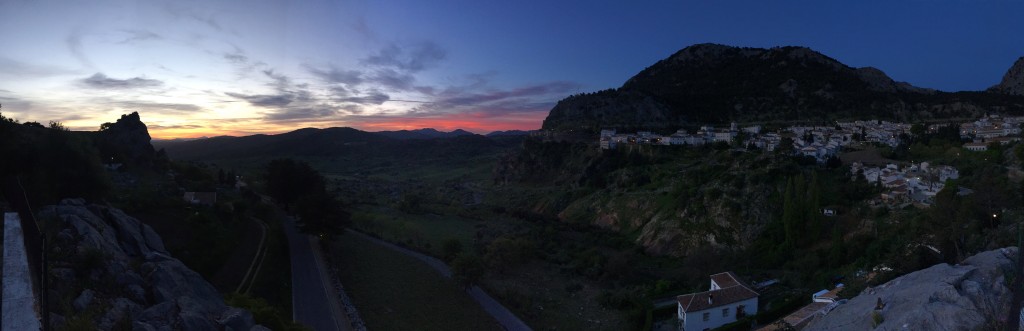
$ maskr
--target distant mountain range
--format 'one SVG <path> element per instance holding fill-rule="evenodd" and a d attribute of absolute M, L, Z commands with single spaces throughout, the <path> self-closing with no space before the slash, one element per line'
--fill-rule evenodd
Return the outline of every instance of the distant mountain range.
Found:
<path fill-rule="evenodd" d="M 985 91 L 967 92 L 943 92 L 894 81 L 883 72 L 872 67 L 854 68 L 806 47 L 744 48 L 712 44 L 699 44 L 687 47 L 645 69 L 628 80 L 620 88 L 570 96 L 558 102 L 543 123 L 543 130 L 592 132 L 605 128 L 638 129 L 672 129 L 687 126 L 736 122 L 755 122 L 812 121 L 842 119 L 871 118 L 907 121 L 932 119 L 976 117 L 987 112 L 1024 114 L 1024 59 L 1017 61 L 999 84 Z"/>
<path fill-rule="evenodd" d="M 470 135 L 474 135 L 474 133 L 459 129 L 449 132 L 438 131 L 438 130 L 431 128 L 422 128 L 424 129 L 411 130 L 389 131 L 384 131 L 374 132 L 377 134 L 385 136 L 390 138 L 402 140 L 411 139 L 422 139 L 445 138 Z"/>
<path fill-rule="evenodd" d="M 367 157 L 387 154 L 400 155 L 410 158 L 430 158 L 443 157 L 449 153 L 469 154 L 517 144 L 522 135 L 505 132 L 494 136 L 483 136 L 460 130 L 445 132 L 429 129 L 375 132 L 368 132 L 346 127 L 324 129 L 306 128 L 280 134 L 269 135 L 263 134 L 239 137 L 222 136 L 218 137 L 186 140 L 153 140 L 153 147 L 165 150 L 168 156 L 177 160 L 212 160 L 241 159 L 257 157 L 315 156 L 362 155 Z"/>

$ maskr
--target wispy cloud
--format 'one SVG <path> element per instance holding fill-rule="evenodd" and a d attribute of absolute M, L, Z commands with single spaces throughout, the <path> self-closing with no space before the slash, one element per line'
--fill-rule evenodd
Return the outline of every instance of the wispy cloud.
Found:
<path fill-rule="evenodd" d="M 265 118 L 270 121 L 302 121 L 304 122 L 316 120 L 334 120 L 339 114 L 336 107 L 325 105 L 313 105 L 315 106 L 301 107 L 292 107 L 280 109 L 274 112 L 268 113 Z"/>
<path fill-rule="evenodd" d="M 191 104 L 169 103 L 150 102 L 140 101 L 118 101 L 112 103 L 118 107 L 141 111 L 154 111 L 164 113 L 168 112 L 181 113 L 193 113 L 201 110 L 202 108 L 196 105 Z"/>
<path fill-rule="evenodd" d="M 163 85 L 163 82 L 159 80 L 137 77 L 126 79 L 118 79 L 107 77 L 105 74 L 97 73 L 89 77 L 79 80 L 82 85 L 86 87 L 98 89 L 129 89 L 153 87 L 157 87 Z"/>
<path fill-rule="evenodd" d="M 433 42 L 422 42 L 400 48 L 397 44 L 392 44 L 380 50 L 376 53 L 362 60 L 363 64 L 391 68 L 411 73 L 418 72 L 433 66 L 446 58 L 448 52 Z"/>
<path fill-rule="evenodd" d="M 380 105 L 390 100 L 390 96 L 386 94 L 379 92 L 370 92 L 369 94 L 361 96 L 353 96 L 345 97 L 334 99 L 334 101 L 364 105 Z"/>
<path fill-rule="evenodd" d="M 120 44 L 128 44 L 151 40 L 158 40 L 163 39 L 163 37 L 155 33 L 148 30 L 143 30 L 127 29 L 125 30 L 121 30 L 122 33 L 126 34 L 125 38 L 117 43 Z"/>
<path fill-rule="evenodd" d="M 271 107 L 281 107 L 289 105 L 294 99 L 293 95 L 287 94 L 265 95 L 250 95 L 238 93 L 227 92 L 226 95 L 246 101 L 255 106 L 268 108 Z"/>
<path fill-rule="evenodd" d="M 83 48 L 82 41 L 83 34 L 80 30 L 75 30 L 64 40 L 69 50 L 76 59 L 84 66 L 90 68 L 94 68 L 94 66 L 87 56 L 86 56 Z"/>
<path fill-rule="evenodd" d="M 32 64 L 15 60 L 1 56 L 0 57 L 0 75 L 7 75 L 23 77 L 31 77 L 36 78 L 41 77 L 61 75 L 76 74 L 76 71 L 60 67 Z"/>
<path fill-rule="evenodd" d="M 448 111 L 471 108 L 495 112 L 515 110 L 532 110 L 545 109 L 547 105 L 553 105 L 554 101 L 549 99 L 558 98 L 577 88 L 578 84 L 562 81 L 558 81 L 504 90 L 492 90 L 484 92 L 473 92 L 458 88 L 449 89 L 440 93 L 435 101 L 418 107 L 415 110 L 425 112 Z"/>
<path fill-rule="evenodd" d="M 363 73 L 357 70 L 347 70 L 341 69 L 331 66 L 325 69 L 321 69 L 310 65 L 305 65 L 306 70 L 313 75 L 323 80 L 328 83 L 337 84 L 343 84 L 347 86 L 353 86 L 361 84 L 364 80 Z"/>
<path fill-rule="evenodd" d="M 415 88 L 416 79 L 413 75 L 391 69 L 379 69 L 368 78 L 369 82 L 373 83 L 385 88 L 398 91 L 408 91 Z"/>

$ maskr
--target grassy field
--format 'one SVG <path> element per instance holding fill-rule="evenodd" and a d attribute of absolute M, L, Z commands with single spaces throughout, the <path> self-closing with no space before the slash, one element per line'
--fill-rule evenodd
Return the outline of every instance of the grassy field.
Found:
<path fill-rule="evenodd" d="M 442 256 L 441 246 L 445 240 L 456 239 L 460 241 L 463 247 L 470 247 L 475 233 L 474 225 L 476 221 L 451 215 L 437 215 L 433 214 L 421 215 L 412 215 L 388 208 L 363 208 L 353 213 L 353 227 L 368 233 L 372 233 L 381 238 L 390 242 L 399 243 L 427 252 L 435 256 Z"/>
<path fill-rule="evenodd" d="M 331 263 L 337 264 L 340 271 L 341 282 L 356 306 L 369 329 L 390 330 L 500 330 L 501 326 L 451 280 L 442 277 L 427 265 L 413 258 L 353 235 L 340 235 L 332 244 L 330 252 Z"/>

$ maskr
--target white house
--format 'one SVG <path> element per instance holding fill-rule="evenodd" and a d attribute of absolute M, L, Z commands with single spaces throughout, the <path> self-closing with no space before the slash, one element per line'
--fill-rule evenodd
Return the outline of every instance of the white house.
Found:
<path fill-rule="evenodd" d="M 987 149 L 987 144 L 980 142 L 973 142 L 969 143 L 966 143 L 962 146 L 966 149 L 970 151 L 986 151 Z"/>
<path fill-rule="evenodd" d="M 742 282 L 731 272 L 710 275 L 711 283 L 709 291 L 682 295 L 677 297 L 678 308 L 677 313 L 681 330 L 688 331 L 713 329 L 734 322 L 743 317 L 756 314 L 758 307 L 758 293 Z"/>

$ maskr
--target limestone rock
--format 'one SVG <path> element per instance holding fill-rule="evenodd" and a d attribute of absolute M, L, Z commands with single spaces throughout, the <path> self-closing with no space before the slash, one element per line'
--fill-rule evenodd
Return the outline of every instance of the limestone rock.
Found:
<path fill-rule="evenodd" d="M 967 259 L 960 265 L 940 264 L 899 277 L 875 288 L 870 288 L 809 325 L 808 330 L 925 330 L 967 330 L 988 329 L 1004 324 L 1013 292 L 1007 287 L 1004 273 L 1011 270 L 1018 253 L 1017 248 L 1011 247 L 980 253 Z M 875 328 L 873 315 L 877 312 L 882 321 Z M 874 310 L 878 298 L 886 305 L 880 310 Z"/>
<path fill-rule="evenodd" d="M 1013 95 L 1024 96 L 1024 57 L 1020 57 L 1015 62 L 1006 73 L 999 84 L 989 89 L 991 91 Z"/>
<path fill-rule="evenodd" d="M 87 203 L 80 199 L 65 199 L 59 205 L 43 207 L 39 218 L 58 220 L 58 233 L 62 233 L 55 242 L 55 250 L 67 253 L 54 261 L 55 268 L 51 269 L 51 278 L 56 281 L 53 297 L 75 295 L 72 305 L 74 309 L 66 319 L 91 307 L 98 307 L 102 309 L 92 321 L 99 330 L 118 329 L 130 326 L 134 330 L 146 331 L 175 330 L 250 330 L 255 324 L 252 314 L 244 310 L 226 306 L 219 292 L 200 275 L 169 254 L 159 236 L 147 225 L 115 208 Z M 95 286 L 83 291 L 79 279 L 89 278 Z"/>

